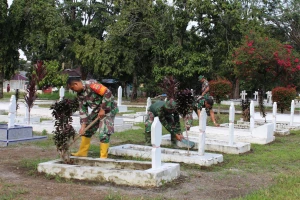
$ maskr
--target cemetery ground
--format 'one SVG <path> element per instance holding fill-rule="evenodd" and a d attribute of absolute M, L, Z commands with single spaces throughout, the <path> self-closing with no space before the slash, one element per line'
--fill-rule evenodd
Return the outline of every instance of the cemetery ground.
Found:
<path fill-rule="evenodd" d="M 0 148 L 0 199 L 112 199 L 120 200 L 143 199 L 184 199 L 188 200 L 207 199 L 299 199 L 300 195 L 299 187 L 300 185 L 300 131 L 294 131 L 288 136 L 276 137 L 275 141 L 267 145 L 258 145 L 252 144 L 250 153 L 238 155 L 228 155 L 224 154 L 224 162 L 215 166 L 207 167 L 201 167 L 197 165 L 193 165 L 181 164 L 181 175 L 179 179 L 158 188 L 141 188 L 137 187 L 121 186 L 103 182 L 90 182 L 84 181 L 68 180 L 55 176 L 49 176 L 45 174 L 39 174 L 37 171 L 37 164 L 49 160 L 57 159 L 58 155 L 51 136 L 45 141 L 26 143 Z M 126 131 L 114 134 L 111 139 L 112 146 L 128 143 L 143 144 L 143 124 L 138 124 L 142 129 Z M 92 144 L 88 156 L 93 157 L 99 157 L 99 148 L 98 139 L 95 135 L 92 140 Z M 121 157 L 108 156 L 112 158 L 143 160 L 141 158 Z M 71 149 L 75 152 L 78 148 L 78 143 Z M 36 135 L 47 134 L 45 133 L 35 133 Z M 166 130 L 162 130 L 166 134 Z"/>
<path fill-rule="evenodd" d="M 277 136 L 275 141 L 266 145 L 251 144 L 251 151 L 245 154 L 235 155 L 223 154 L 225 162 L 208 167 L 201 167 L 198 165 L 180 164 L 181 174 L 180 178 L 157 188 L 147 188 L 123 186 L 113 184 L 105 182 L 93 182 L 72 180 L 64 179 L 60 177 L 43 174 L 37 172 L 37 164 L 43 162 L 59 158 L 51 135 L 45 131 L 33 133 L 36 135 L 44 135 L 48 134 L 48 140 L 42 141 L 19 144 L 0 148 L 0 200 L 9 199 L 67 199 L 65 200 L 73 199 L 138 200 L 143 199 L 166 200 L 179 199 L 187 200 L 212 199 L 300 199 L 300 193 L 299 189 L 300 183 L 300 131 L 291 131 L 291 134 L 287 136 Z M 132 130 L 116 133 L 111 137 L 111 146 L 114 146 L 128 143 L 135 144 L 144 144 L 144 125 L 141 123 L 134 126 L 140 127 L 140 129 Z M 99 157 L 99 137 L 95 135 L 92 139 L 91 145 L 88 157 Z M 217 121 L 220 123 L 228 122 L 228 114 L 221 114 L 217 116 Z M 143 160 L 142 158 L 136 157 L 118 157 L 109 155 L 109 158 Z M 74 152 L 79 148 L 79 141 L 72 147 L 71 151 Z M 130 110 L 139 111 L 144 111 L 144 108 L 130 108 Z M 236 120 L 242 117 L 240 115 L 236 115 Z M 208 125 L 212 125 L 210 119 L 208 119 Z M 163 134 L 167 134 L 167 130 L 163 129 Z M 198 124 L 195 119 L 194 124 Z"/>

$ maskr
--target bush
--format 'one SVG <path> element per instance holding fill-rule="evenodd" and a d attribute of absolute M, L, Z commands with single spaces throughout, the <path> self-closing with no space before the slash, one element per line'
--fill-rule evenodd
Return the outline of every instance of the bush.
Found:
<path fill-rule="evenodd" d="M 293 88 L 277 87 L 272 90 L 272 100 L 273 102 L 277 102 L 277 108 L 280 109 L 281 113 L 285 112 L 284 111 L 284 110 L 288 110 L 290 109 L 291 101 L 295 99 L 296 95 L 296 90 L 297 89 Z"/>
<path fill-rule="evenodd" d="M 210 90 L 209 91 L 211 96 L 213 96 L 217 104 L 218 102 L 218 105 L 221 101 L 227 98 L 227 95 L 230 95 L 232 90 L 232 85 L 230 81 L 223 79 L 219 79 L 217 80 L 213 80 L 209 82 L 209 86 Z"/>

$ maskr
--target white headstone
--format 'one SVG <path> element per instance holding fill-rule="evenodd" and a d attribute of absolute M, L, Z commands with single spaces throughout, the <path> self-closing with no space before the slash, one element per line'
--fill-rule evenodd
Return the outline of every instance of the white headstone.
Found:
<path fill-rule="evenodd" d="M 120 106 L 122 105 L 122 88 L 123 87 L 119 86 L 118 91 L 118 98 L 117 105 Z"/>
<path fill-rule="evenodd" d="M 273 111 L 272 115 L 273 113 L 273 118 L 272 122 L 274 126 L 274 132 L 276 129 L 276 122 L 277 108 L 277 104 L 275 101 L 273 104 Z"/>
<path fill-rule="evenodd" d="M 200 131 L 199 140 L 198 155 L 203 156 L 205 151 L 205 136 L 206 126 L 207 116 L 205 108 L 202 108 L 199 119 L 199 129 Z"/>
<path fill-rule="evenodd" d="M 267 103 L 272 104 L 272 91 L 268 91 L 267 93 L 266 91 L 267 97 Z"/>
<path fill-rule="evenodd" d="M 160 167 L 161 165 L 161 149 L 160 147 L 162 139 L 162 126 L 160 122 L 158 117 L 155 117 L 151 127 L 151 143 L 153 147 L 152 150 L 152 168 L 155 169 Z"/>
<path fill-rule="evenodd" d="M 254 94 L 254 99 L 257 100 L 258 92 L 259 91 L 256 91 L 252 94 Z"/>
<path fill-rule="evenodd" d="M 64 97 L 65 91 L 64 87 L 62 85 L 59 91 L 59 97 L 60 95 L 59 101 L 62 101 Z"/>
<path fill-rule="evenodd" d="M 192 88 L 191 90 L 192 96 L 194 96 L 194 92 Z"/>
<path fill-rule="evenodd" d="M 232 101 L 229 109 L 229 145 L 232 146 L 233 146 L 234 140 L 234 125 L 235 113 L 235 109 L 234 104 Z"/>
<path fill-rule="evenodd" d="M 149 96 L 147 99 L 146 112 L 147 115 L 148 111 L 148 110 L 151 105 L 152 104 L 151 99 Z"/>
<path fill-rule="evenodd" d="M 9 109 L 8 112 L 9 110 L 8 119 L 9 117 L 8 122 L 8 128 L 13 127 L 14 127 L 15 120 L 16 116 L 16 100 L 15 95 L 12 95 L 10 99 Z"/>
<path fill-rule="evenodd" d="M 291 105 L 291 109 L 290 122 L 290 126 L 292 126 L 293 125 L 294 117 L 295 104 L 294 100 L 292 100 Z"/>
<path fill-rule="evenodd" d="M 243 101 L 244 99 L 245 101 L 245 97 L 247 94 L 245 90 L 243 90 L 240 94 L 240 95 Z"/>
<path fill-rule="evenodd" d="M 251 130 L 251 133 L 254 128 L 254 116 L 255 112 L 254 107 L 254 103 L 252 100 L 250 103 L 250 132 Z"/>

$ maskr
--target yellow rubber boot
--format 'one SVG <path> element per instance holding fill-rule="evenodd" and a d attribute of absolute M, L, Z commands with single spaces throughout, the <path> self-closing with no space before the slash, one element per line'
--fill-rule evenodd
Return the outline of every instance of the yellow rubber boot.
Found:
<path fill-rule="evenodd" d="M 108 153 L 109 143 L 100 143 L 100 158 L 107 158 L 108 157 Z"/>
<path fill-rule="evenodd" d="M 81 138 L 81 142 L 80 147 L 77 153 L 71 153 L 72 156 L 82 157 L 86 157 L 87 156 L 90 145 L 91 138 L 90 138 L 83 136 Z"/>

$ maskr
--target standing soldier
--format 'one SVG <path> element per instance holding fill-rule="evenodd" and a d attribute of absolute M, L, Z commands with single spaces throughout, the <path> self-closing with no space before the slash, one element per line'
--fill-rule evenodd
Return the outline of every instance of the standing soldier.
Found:
<path fill-rule="evenodd" d="M 83 157 L 87 156 L 90 145 L 90 141 L 92 136 L 96 132 L 99 127 L 100 131 L 100 158 L 107 158 L 110 138 L 110 135 L 114 133 L 114 118 L 118 110 L 116 103 L 114 101 L 114 97 L 109 89 L 103 85 L 95 81 L 88 81 L 85 83 L 82 82 L 80 78 L 74 77 L 70 77 L 67 82 L 68 87 L 72 90 L 77 92 L 77 96 L 79 103 L 79 110 L 81 127 L 79 133 L 82 137 L 81 138 L 81 142 L 79 150 L 77 153 L 72 153 L 73 156 Z M 84 131 L 85 128 L 93 121 L 98 117 L 101 120 L 96 123 L 88 130 Z M 88 115 L 88 107 L 92 108 L 92 112 Z"/>
<path fill-rule="evenodd" d="M 209 98 L 209 83 L 203 75 L 200 75 L 198 78 L 198 79 L 202 84 L 201 90 L 201 94 L 200 94 L 199 98 L 203 97 L 207 99 Z M 200 115 L 201 110 L 199 110 L 198 108 L 197 113 L 199 117 Z"/>

